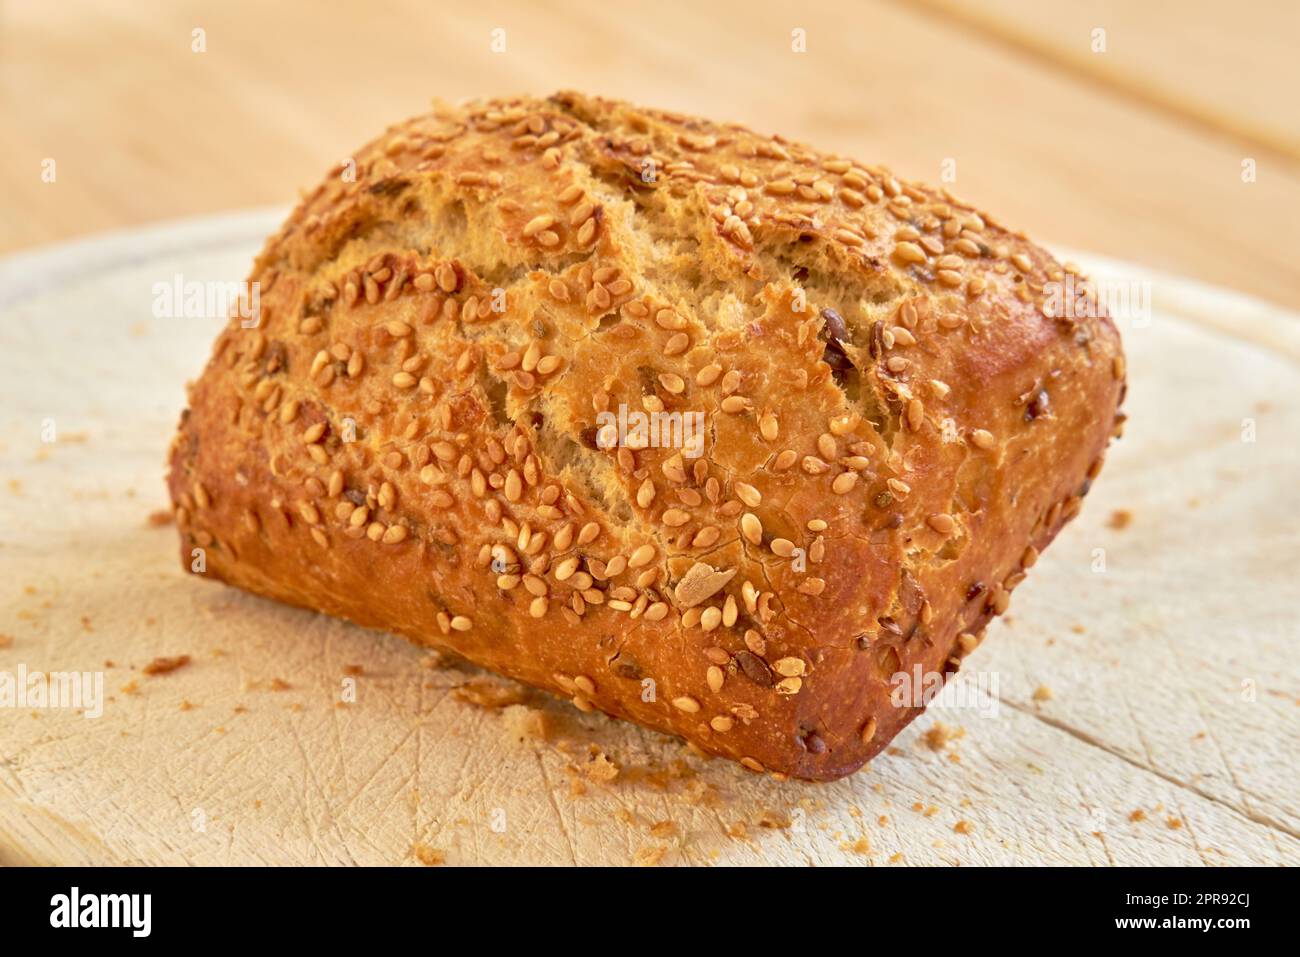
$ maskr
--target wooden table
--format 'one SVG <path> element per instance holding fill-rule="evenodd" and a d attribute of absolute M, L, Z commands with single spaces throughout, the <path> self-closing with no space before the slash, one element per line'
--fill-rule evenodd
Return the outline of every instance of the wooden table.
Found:
<path fill-rule="evenodd" d="M 553 3 L 433 3 L 399 0 L 356 6 L 315 0 L 104 4 L 86 0 L 28 1 L 0 8 L 0 116 L 7 146 L 0 153 L 0 251 L 161 219 L 283 202 L 386 125 L 426 107 L 428 100 L 570 87 L 744 123 L 892 166 L 901 175 L 935 182 L 955 164 L 954 190 L 1035 236 L 1235 288 L 1293 307 L 1300 305 L 1300 65 L 1291 47 L 1300 32 L 1300 5 L 1289 2 L 1190 0 L 1178 4 L 1025 0 L 814 3 L 759 2 Z M 806 52 L 791 51 L 795 29 L 805 30 Z M 45 159 L 55 160 L 56 182 L 41 180 Z M 1256 181 L 1242 182 L 1242 163 L 1253 159 Z M 1094 52 L 1098 28 L 1105 31 L 1105 51 Z M 193 52 L 195 30 L 202 30 L 204 52 Z"/>

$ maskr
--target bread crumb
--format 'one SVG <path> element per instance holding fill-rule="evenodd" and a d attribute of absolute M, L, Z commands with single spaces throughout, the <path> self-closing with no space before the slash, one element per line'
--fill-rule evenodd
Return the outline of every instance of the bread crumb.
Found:
<path fill-rule="evenodd" d="M 792 822 L 790 817 L 770 808 L 765 808 L 758 815 L 756 822 L 759 826 L 768 829 L 787 829 L 791 827 Z"/>
<path fill-rule="evenodd" d="M 746 824 L 742 821 L 738 821 L 726 827 L 725 832 L 731 839 L 742 840 L 748 838 L 748 829 Z"/>
<path fill-rule="evenodd" d="M 521 704 L 512 704 L 505 707 L 502 714 L 508 734 L 520 741 L 529 740 L 548 741 L 553 733 L 553 722 L 546 712 Z"/>
<path fill-rule="evenodd" d="M 664 820 L 651 825 L 649 829 L 650 835 L 657 838 L 666 839 L 675 836 L 677 832 L 677 826 L 672 820 Z"/>
<path fill-rule="evenodd" d="M 1133 517 L 1131 511 L 1124 509 L 1117 509 L 1112 512 L 1107 522 L 1108 527 L 1114 530 L 1124 530 L 1132 523 Z"/>
<path fill-rule="evenodd" d="M 292 687 L 289 683 L 278 677 L 273 677 L 269 683 L 271 690 L 278 691 L 288 690 Z"/>
<path fill-rule="evenodd" d="M 5 634 L 0 634 L 0 649 L 12 647 L 14 643 L 14 639 L 12 636 Z"/>
<path fill-rule="evenodd" d="M 355 676 L 362 676 L 364 673 L 364 666 L 359 664 L 346 665 L 343 669 L 344 675 Z"/>
<path fill-rule="evenodd" d="M 170 673 L 189 664 L 192 659 L 188 654 L 171 657 L 157 657 L 141 670 L 145 675 L 156 676 Z"/>
<path fill-rule="evenodd" d="M 121 692 L 130 695 L 135 695 L 139 693 L 138 680 L 133 679 L 121 687 Z"/>
<path fill-rule="evenodd" d="M 1052 700 L 1054 696 L 1051 688 L 1045 685 L 1039 685 L 1033 693 L 1033 700 L 1037 702 L 1043 702 Z"/>
<path fill-rule="evenodd" d="M 959 834 L 968 835 L 974 832 L 974 826 L 968 821 L 963 819 L 958 821 L 954 824 L 953 830 Z"/>
<path fill-rule="evenodd" d="M 1166 823 L 1169 828 L 1175 830 L 1183 827 L 1183 821 L 1180 819 L 1172 816 L 1167 818 Z"/>
<path fill-rule="evenodd" d="M 147 520 L 147 524 L 152 527 L 163 527 L 171 524 L 173 520 L 173 515 L 171 511 L 167 510 L 157 510 L 150 513 Z"/>
<path fill-rule="evenodd" d="M 1128 818 L 1130 822 L 1139 822 L 1145 820 L 1147 816 L 1146 812 L 1141 808 L 1133 810 L 1129 815 Z"/>
<path fill-rule="evenodd" d="M 894 864 L 902 863 L 904 859 L 902 852 L 896 852 L 888 859 L 889 863 Z"/>
<path fill-rule="evenodd" d="M 187 699 L 183 699 L 180 703 L 179 710 L 183 712 L 187 712 L 193 709 L 193 704 Z"/>
<path fill-rule="evenodd" d="M 620 771 L 620 767 L 595 745 L 591 745 L 588 760 L 581 768 L 582 773 L 590 780 L 602 783 L 610 783 L 617 777 Z"/>
<path fill-rule="evenodd" d="M 643 846 L 636 851 L 634 857 L 634 861 L 637 866 L 650 867 L 656 866 L 660 863 L 667 852 L 668 848 L 664 847 Z"/>
<path fill-rule="evenodd" d="M 427 866 L 440 866 L 446 864 L 446 856 L 445 851 L 431 847 L 424 844 L 418 843 L 413 846 L 412 851 L 419 862 Z"/>
<path fill-rule="evenodd" d="M 861 855 L 868 855 L 871 849 L 869 840 L 866 836 L 862 836 L 852 843 L 840 843 L 840 849 Z"/>
<path fill-rule="evenodd" d="M 951 727 L 939 721 L 935 721 L 934 725 L 925 733 L 924 740 L 930 749 L 936 751 L 941 751 L 952 741 L 963 737 L 965 733 L 964 729 L 959 727 Z"/>
<path fill-rule="evenodd" d="M 529 696 L 527 690 L 520 685 L 486 678 L 474 678 L 454 689 L 453 693 L 458 700 L 485 709 L 499 709 L 525 703 Z"/>

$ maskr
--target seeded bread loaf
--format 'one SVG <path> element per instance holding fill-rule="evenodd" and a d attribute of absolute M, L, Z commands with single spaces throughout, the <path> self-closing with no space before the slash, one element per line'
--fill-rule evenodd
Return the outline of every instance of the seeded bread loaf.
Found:
<path fill-rule="evenodd" d="M 746 129 L 570 93 L 445 107 L 392 128 L 309 193 L 255 261 L 259 324 L 232 319 L 190 396 L 169 460 L 184 566 L 253 592 L 397 633 L 570 698 L 577 707 L 630 719 L 761 771 L 832 780 L 859 768 L 922 710 L 890 699 L 896 672 L 953 673 L 1055 534 L 1077 511 L 1120 424 L 1125 371 L 1117 331 L 1092 300 L 1054 296 L 1077 278 L 1047 253 L 946 193 L 902 182 L 885 170 Z"/>

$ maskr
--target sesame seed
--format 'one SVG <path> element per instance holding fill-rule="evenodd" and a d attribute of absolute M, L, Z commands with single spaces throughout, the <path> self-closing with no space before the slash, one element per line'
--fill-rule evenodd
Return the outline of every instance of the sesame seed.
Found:
<path fill-rule="evenodd" d="M 796 657 L 787 657 L 776 660 L 771 667 L 779 674 L 783 676 L 790 677 L 800 676 L 805 674 L 806 664 L 803 659 Z"/>
<path fill-rule="evenodd" d="M 654 558 L 656 554 L 656 550 L 653 545 L 647 544 L 641 546 L 635 550 L 628 560 L 628 567 L 633 568 L 638 568 L 649 564 Z"/>
<path fill-rule="evenodd" d="M 754 508 L 760 505 L 762 500 L 762 495 L 754 486 L 741 482 L 736 482 L 734 486 L 734 490 L 743 503 L 751 508 Z"/>
<path fill-rule="evenodd" d="M 532 219 L 523 227 L 522 234 L 525 237 L 531 237 L 545 230 L 547 230 L 554 224 L 556 220 L 554 216 L 549 214 L 544 214 L 536 216 Z"/>
<path fill-rule="evenodd" d="M 706 387 L 715 383 L 722 374 L 722 369 L 720 365 L 715 364 L 711 364 L 700 369 L 696 376 L 696 384 L 702 387 Z"/>
<path fill-rule="evenodd" d="M 685 382 L 681 377 L 671 373 L 664 373 L 659 376 L 659 381 L 666 391 L 673 394 L 681 394 L 685 389 Z"/>
<path fill-rule="evenodd" d="M 773 553 L 783 558 L 789 558 L 793 555 L 795 547 L 794 543 L 784 538 L 777 538 L 772 541 L 770 546 Z"/>
<path fill-rule="evenodd" d="M 913 398 L 907 403 L 906 414 L 907 425 L 911 431 L 919 431 L 924 421 L 924 406 L 920 399 Z"/>
<path fill-rule="evenodd" d="M 955 522 L 951 515 L 944 513 L 931 514 L 927 519 L 927 523 L 932 529 L 941 534 L 950 535 L 955 529 Z"/>
<path fill-rule="evenodd" d="M 745 512 L 740 519 L 740 528 L 743 536 L 752 545 L 761 545 L 763 532 L 760 520 L 752 513 Z"/>
<path fill-rule="evenodd" d="M 905 263 L 919 263 L 926 261 L 926 255 L 923 249 L 915 243 L 907 241 L 896 243 L 894 250 L 894 257 Z"/>
<path fill-rule="evenodd" d="M 856 485 L 859 477 L 857 473 L 852 471 L 842 473 L 835 478 L 832 483 L 832 491 L 836 494 L 841 495 L 846 494 L 852 490 Z"/>
<path fill-rule="evenodd" d="M 700 709 L 699 702 L 694 698 L 687 696 L 679 696 L 672 700 L 673 706 L 687 713 L 697 713 Z"/>
<path fill-rule="evenodd" d="M 472 621 L 467 617 L 458 615 L 451 618 L 450 623 L 450 627 L 455 630 L 464 632 L 472 629 Z"/>
<path fill-rule="evenodd" d="M 877 720 L 873 715 L 866 723 L 863 727 L 860 734 L 861 741 L 865 744 L 870 742 L 875 736 L 878 724 Z"/>
<path fill-rule="evenodd" d="M 970 437 L 973 444 L 982 449 L 987 450 L 994 448 L 996 441 L 992 433 L 983 429 L 977 429 L 971 432 Z"/>

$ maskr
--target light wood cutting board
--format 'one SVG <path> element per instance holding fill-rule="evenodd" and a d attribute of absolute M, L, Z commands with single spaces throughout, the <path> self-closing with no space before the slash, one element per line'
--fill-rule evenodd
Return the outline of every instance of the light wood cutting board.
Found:
<path fill-rule="evenodd" d="M 1300 684 L 1296 663 L 1300 576 L 1300 317 L 1218 290 L 1077 256 L 1094 274 L 1152 281 L 1154 318 L 1123 325 L 1130 372 L 1129 424 L 1079 517 L 1051 547 L 963 673 L 997 683 L 997 707 L 932 709 L 861 773 L 829 786 L 779 781 L 692 755 L 677 741 L 573 708 L 379 634 L 201 581 L 178 568 L 174 528 L 149 523 L 164 506 L 162 458 L 183 401 L 183 382 L 199 371 L 221 321 L 152 318 L 153 283 L 173 279 L 239 279 L 280 214 L 259 212 L 115 236 L 3 261 L 0 278 L 0 671 L 101 671 L 106 699 L 97 719 L 69 710 L 0 708 L 0 863 L 363 864 L 1195 864 L 1300 863 Z M 164 675 L 143 673 L 155 658 L 185 655 L 191 662 Z"/>

